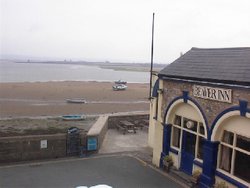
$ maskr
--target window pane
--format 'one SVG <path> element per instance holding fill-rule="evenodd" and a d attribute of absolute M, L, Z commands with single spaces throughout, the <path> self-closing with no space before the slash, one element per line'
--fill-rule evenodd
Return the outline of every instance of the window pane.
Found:
<path fill-rule="evenodd" d="M 236 146 L 247 151 L 250 151 L 250 138 L 245 137 L 243 136 L 237 135 L 237 142 Z"/>
<path fill-rule="evenodd" d="M 174 124 L 180 126 L 181 126 L 181 116 L 176 115 L 175 117 Z"/>
<path fill-rule="evenodd" d="M 223 136 L 223 137 L 222 141 L 228 144 L 233 145 L 233 140 L 234 134 L 233 133 L 228 131 L 224 131 Z"/>
<path fill-rule="evenodd" d="M 221 149 L 220 164 L 220 168 L 230 173 L 231 167 L 232 150 L 232 149 L 226 146 L 222 145 L 221 144 Z"/>
<path fill-rule="evenodd" d="M 235 164 L 234 171 L 234 175 L 248 182 L 250 182 L 250 156 L 241 152 L 237 151 L 236 152 Z"/>
<path fill-rule="evenodd" d="M 202 137 L 199 136 L 198 139 L 198 147 L 197 158 L 202 159 L 203 159 L 203 142 Z"/>
<path fill-rule="evenodd" d="M 180 147 L 180 132 L 181 132 L 179 128 L 173 127 L 173 132 L 172 141 L 172 145 L 178 148 Z"/>
<path fill-rule="evenodd" d="M 203 135 L 205 134 L 205 132 L 204 128 L 203 123 L 199 123 L 199 133 Z"/>
<path fill-rule="evenodd" d="M 196 132 L 197 130 L 197 122 L 186 118 L 184 118 L 184 128 L 187 128 L 188 129 Z"/>

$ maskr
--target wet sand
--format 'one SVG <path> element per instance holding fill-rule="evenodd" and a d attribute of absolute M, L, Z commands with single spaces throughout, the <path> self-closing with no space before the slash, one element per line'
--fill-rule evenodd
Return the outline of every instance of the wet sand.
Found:
<path fill-rule="evenodd" d="M 134 83 L 128 84 L 128 89 L 124 91 L 113 91 L 112 88 L 113 83 L 107 82 L 78 82 L 66 81 L 64 82 L 46 82 L 24 83 L 0 83 L 0 118 L 11 117 L 18 117 L 29 116 L 33 117 L 38 116 L 59 116 L 67 114 L 81 114 L 94 115 L 120 112 L 143 111 L 149 111 L 149 105 L 148 96 L 149 88 L 148 84 L 142 84 Z M 77 104 L 67 103 L 65 99 L 71 99 L 73 98 L 84 98 L 87 102 L 84 104 Z"/>

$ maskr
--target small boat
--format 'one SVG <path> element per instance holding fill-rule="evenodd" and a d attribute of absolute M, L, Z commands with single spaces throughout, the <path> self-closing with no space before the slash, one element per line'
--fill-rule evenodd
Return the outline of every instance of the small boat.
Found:
<path fill-rule="evenodd" d="M 123 84 L 118 84 L 120 85 L 114 85 L 113 88 L 114 91 L 125 90 L 127 89 L 127 86 Z"/>
<path fill-rule="evenodd" d="M 67 99 L 65 100 L 69 103 L 86 103 L 86 101 L 87 100 L 83 99 L 78 98 L 80 99 L 76 98 L 74 99 Z"/>
<path fill-rule="evenodd" d="M 127 82 L 122 80 L 117 80 L 119 81 L 115 81 L 115 84 L 125 84 L 123 85 L 127 84 Z"/>
<path fill-rule="evenodd" d="M 85 120 L 86 118 L 86 116 L 84 115 L 63 115 L 62 118 L 64 120 L 72 121 L 79 120 Z"/>

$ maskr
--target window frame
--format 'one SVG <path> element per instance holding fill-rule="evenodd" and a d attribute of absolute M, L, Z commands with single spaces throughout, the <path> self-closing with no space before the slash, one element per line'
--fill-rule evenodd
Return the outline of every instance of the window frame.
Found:
<path fill-rule="evenodd" d="M 249 156 L 250 156 L 250 151 L 245 150 L 241 148 L 237 147 L 237 136 L 244 136 L 239 134 L 235 131 L 231 131 L 224 129 L 222 135 L 220 139 L 219 149 L 218 151 L 217 162 L 217 170 L 220 172 L 225 174 L 230 177 L 239 181 L 240 181 L 244 182 L 248 184 L 250 183 L 250 179 L 249 182 L 248 182 L 242 179 L 234 174 L 235 168 L 235 161 L 236 153 L 237 151 L 245 154 Z M 220 168 L 221 163 L 222 147 L 223 146 L 227 147 L 231 149 L 232 149 L 231 159 L 230 163 L 231 165 L 230 172 L 227 172 L 227 171 Z M 224 142 L 223 139 L 224 131 L 227 131 L 233 133 L 233 143 L 232 145 Z M 246 137 L 245 135 L 244 137 Z"/>
<path fill-rule="evenodd" d="M 204 127 L 204 131 L 206 130 L 203 123 L 199 121 L 188 118 L 185 117 L 177 114 L 175 114 L 174 117 L 172 125 L 171 138 L 170 143 L 170 147 L 178 151 L 179 152 L 181 151 L 182 145 L 183 130 L 185 130 L 185 131 L 195 135 L 196 137 L 195 150 L 195 154 L 194 156 L 195 160 L 196 160 L 202 163 L 203 161 L 203 159 L 198 158 L 199 140 L 200 139 L 206 139 L 205 131 L 204 134 L 201 134 L 200 131 L 200 126 L 202 126 Z M 180 129 L 179 147 L 179 148 L 173 145 L 173 128 L 177 128 Z M 194 131 L 184 127 L 184 120 L 185 118 L 192 121 L 197 122 L 197 127 L 196 131 Z M 174 124 L 176 115 L 181 117 L 181 125 L 176 125 Z"/>

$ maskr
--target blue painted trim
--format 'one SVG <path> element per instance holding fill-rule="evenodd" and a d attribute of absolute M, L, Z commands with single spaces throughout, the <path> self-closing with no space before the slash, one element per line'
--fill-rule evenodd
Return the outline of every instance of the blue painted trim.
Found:
<path fill-rule="evenodd" d="M 164 122 L 166 122 L 166 116 L 170 108 L 173 104 L 174 102 L 180 99 L 183 99 L 183 97 L 181 96 L 174 98 L 169 104 L 166 109 L 164 115 Z"/>
<path fill-rule="evenodd" d="M 203 160 L 202 175 L 201 173 L 199 185 L 202 187 L 212 187 L 215 181 L 215 174 L 217 162 L 217 158 L 219 142 L 212 142 L 209 140 L 203 139 Z"/>
<path fill-rule="evenodd" d="M 239 100 L 239 106 L 233 106 L 229 108 L 224 110 L 217 116 L 213 122 L 210 130 L 208 136 L 208 140 L 211 140 L 211 136 L 213 132 L 213 130 L 217 122 L 221 117 L 230 112 L 236 111 L 240 111 L 241 116 L 246 116 L 247 111 L 249 114 L 250 112 L 250 108 L 247 108 L 247 101 L 241 100 Z"/>
<path fill-rule="evenodd" d="M 183 95 L 181 96 L 179 96 L 175 98 L 171 101 L 167 107 L 165 112 L 164 115 L 164 122 L 166 122 L 166 116 L 170 108 L 173 104 L 175 102 L 180 99 L 183 99 L 184 102 L 189 100 L 195 104 L 200 111 L 202 115 L 205 122 L 206 130 L 207 130 L 207 134 L 209 137 L 209 131 L 208 122 L 205 114 L 202 108 L 196 100 L 190 97 L 189 98 L 188 92 L 184 91 L 183 90 Z"/>
<path fill-rule="evenodd" d="M 161 155 L 159 164 L 160 168 L 163 168 L 163 158 L 167 155 L 163 152 L 161 152 Z"/>
<path fill-rule="evenodd" d="M 216 170 L 216 175 L 221 178 L 230 183 L 238 187 L 239 188 L 247 188 L 249 187 L 241 183 L 234 179 L 233 179 L 230 177 Z"/>
<path fill-rule="evenodd" d="M 198 166 L 202 168 L 203 167 L 203 163 L 199 161 L 195 160 L 194 159 L 193 163 Z"/>
<path fill-rule="evenodd" d="M 163 127 L 163 146 L 162 151 L 167 155 L 169 154 L 170 146 L 171 131 L 171 127 L 170 124 L 165 124 Z"/>
<path fill-rule="evenodd" d="M 159 81 L 159 78 L 158 78 L 155 83 L 153 88 L 152 97 L 158 97 Z"/>
<path fill-rule="evenodd" d="M 243 115 L 245 118 L 246 115 L 248 102 L 243 100 L 239 100 L 240 113 L 242 117 Z"/>
<path fill-rule="evenodd" d="M 170 150 L 169 151 L 177 155 L 178 155 L 179 151 L 171 147 L 170 146 Z"/>
<path fill-rule="evenodd" d="M 183 91 L 183 97 L 184 103 L 187 103 L 188 99 L 189 93 L 188 91 Z"/>

